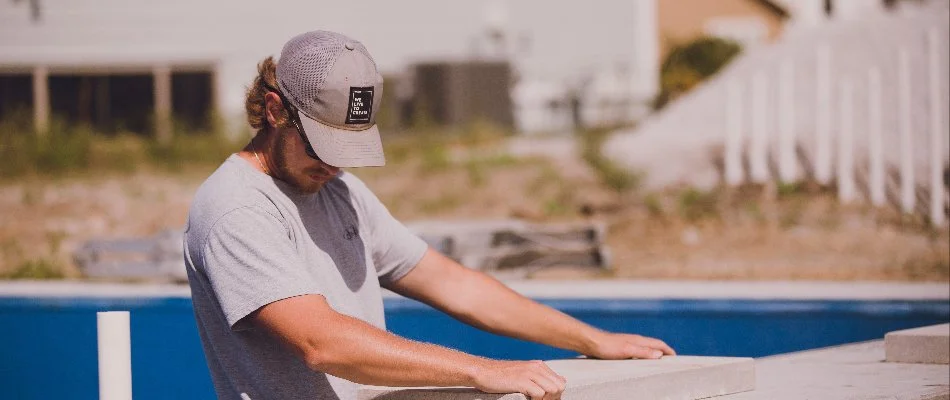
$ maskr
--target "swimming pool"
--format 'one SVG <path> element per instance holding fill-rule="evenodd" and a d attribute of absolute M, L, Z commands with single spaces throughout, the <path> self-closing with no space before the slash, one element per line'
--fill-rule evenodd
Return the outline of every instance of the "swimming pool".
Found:
<path fill-rule="evenodd" d="M 127 292 L 98 294 L 99 289 L 85 290 L 80 296 L 60 291 L 54 295 L 32 294 L 23 291 L 0 293 L 0 383 L 4 397 L 15 399 L 94 399 L 98 396 L 96 333 L 96 311 L 131 310 L 133 393 L 136 400 L 165 399 L 214 399 L 214 395 L 195 325 L 186 288 L 163 292 L 131 288 Z M 699 295 L 657 296 L 641 292 L 639 296 L 614 296 L 601 289 L 602 298 L 584 297 L 581 292 L 558 297 L 550 293 L 531 297 L 596 326 L 609 330 L 633 332 L 661 338 L 675 347 L 680 354 L 755 357 L 880 338 L 889 331 L 950 321 L 950 303 L 941 295 L 883 299 L 872 296 L 777 298 L 724 293 L 700 299 Z M 573 357 L 574 353 L 488 334 L 460 323 L 420 303 L 391 295 L 385 299 L 388 328 L 396 334 L 415 339 L 431 342 L 490 357 L 517 359 L 544 359 Z"/>

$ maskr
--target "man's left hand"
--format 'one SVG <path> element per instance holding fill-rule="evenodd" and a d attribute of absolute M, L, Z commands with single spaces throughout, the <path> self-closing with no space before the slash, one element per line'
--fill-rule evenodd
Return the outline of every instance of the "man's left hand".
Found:
<path fill-rule="evenodd" d="M 665 355 L 676 355 L 675 351 L 669 346 L 661 340 L 634 334 L 600 332 L 595 341 L 595 345 L 588 355 L 588 356 L 600 359 L 629 359 L 633 358 L 644 359 L 658 359 Z"/>

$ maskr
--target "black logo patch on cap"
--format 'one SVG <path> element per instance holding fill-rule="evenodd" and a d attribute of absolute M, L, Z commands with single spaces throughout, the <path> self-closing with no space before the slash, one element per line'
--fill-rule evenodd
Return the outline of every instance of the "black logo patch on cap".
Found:
<path fill-rule="evenodd" d="M 374 87 L 350 87 L 349 102 L 345 124 L 365 124 L 371 122 L 372 109 L 373 103 Z"/>

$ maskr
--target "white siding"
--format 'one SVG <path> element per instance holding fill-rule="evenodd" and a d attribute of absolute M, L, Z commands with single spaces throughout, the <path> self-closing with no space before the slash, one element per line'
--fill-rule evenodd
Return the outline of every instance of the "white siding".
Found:
<path fill-rule="evenodd" d="M 343 32 L 362 41 L 371 51 L 383 72 L 398 72 L 412 61 L 445 57 L 458 58 L 470 55 L 485 27 L 487 1 L 407 0 L 403 1 L 367 0 L 356 2 L 327 2 L 280 0 L 269 1 L 163 0 L 39 0 L 41 15 L 37 22 L 30 17 L 30 1 L 0 1 L 0 69 L 20 69 L 26 71 L 34 64 L 50 65 L 51 71 L 66 68 L 108 66 L 146 70 L 152 64 L 191 65 L 216 65 L 216 96 L 224 112 L 241 112 L 243 88 L 253 75 L 256 62 L 268 55 L 278 55 L 282 44 L 293 35 L 316 28 Z M 515 60 L 523 74 L 562 80 L 583 71 L 633 59 L 633 4 L 628 0 L 601 0 L 555 3 L 538 0 L 507 2 L 509 30 L 521 45 Z"/>

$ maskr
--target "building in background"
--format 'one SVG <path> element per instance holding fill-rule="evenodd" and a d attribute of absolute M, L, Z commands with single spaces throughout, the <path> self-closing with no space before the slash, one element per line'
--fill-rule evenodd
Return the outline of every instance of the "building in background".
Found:
<path fill-rule="evenodd" d="M 651 111 L 654 100 L 659 92 L 660 66 L 672 46 L 690 41 L 703 36 L 715 36 L 733 40 L 747 47 L 774 40 L 779 37 L 789 16 L 784 5 L 768 0 L 632 0 L 632 16 L 631 57 L 625 62 L 604 63 L 588 70 L 579 71 L 571 79 L 556 81 L 527 77 L 516 86 L 515 96 L 520 131 L 532 133 L 564 132 L 590 127 L 620 126 L 644 118 Z"/>
<path fill-rule="evenodd" d="M 326 29 L 345 33 L 365 43 L 386 76 L 408 75 L 415 63 L 506 61 L 510 66 L 514 126 L 525 132 L 557 132 L 571 129 L 575 123 L 614 124 L 642 117 L 655 93 L 665 31 L 710 33 L 754 41 L 764 35 L 771 39 L 779 9 L 787 10 L 790 25 L 801 17 L 803 26 L 820 21 L 825 9 L 842 16 L 858 15 L 872 4 L 894 3 L 886 0 L 589 0 L 582 2 L 552 2 L 541 0 L 444 2 L 436 0 L 337 2 L 318 3 L 299 0 L 274 0 L 269 2 L 208 0 L 25 0 L 0 2 L 0 118 L 7 118 L 17 110 L 30 116 L 39 132 L 46 129 L 54 115 L 69 121 L 88 123 L 100 130 L 146 132 L 168 137 L 179 125 L 205 127 L 211 115 L 221 116 L 235 134 L 246 128 L 243 116 L 245 88 L 254 76 L 256 63 L 268 55 L 278 55 L 282 44 L 292 36 L 309 30 Z M 706 18 L 676 17 L 677 9 L 687 9 L 692 16 L 705 9 L 698 4 L 713 4 L 729 13 L 710 10 Z M 412 96 L 412 85 L 400 85 L 399 97 Z"/>
<path fill-rule="evenodd" d="M 659 92 L 660 67 L 672 47 L 705 36 L 729 39 L 747 49 L 779 40 L 786 34 L 804 34 L 823 24 L 854 20 L 900 9 L 906 3 L 922 3 L 926 0 L 634 0 L 632 6 L 631 56 L 625 62 L 603 63 L 594 68 L 575 71 L 575 75 L 567 79 L 555 80 L 537 76 L 526 76 L 517 84 L 513 93 L 519 130 L 530 133 L 570 132 L 580 125 L 605 127 L 622 125 L 643 119 L 651 111 L 653 102 Z"/>

